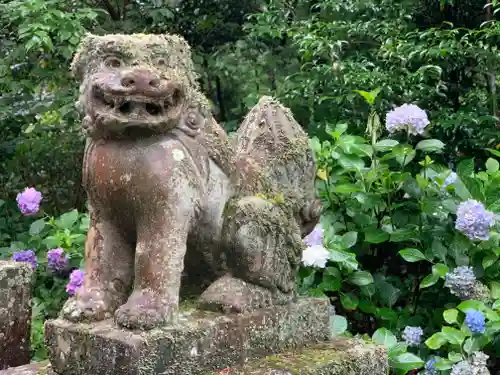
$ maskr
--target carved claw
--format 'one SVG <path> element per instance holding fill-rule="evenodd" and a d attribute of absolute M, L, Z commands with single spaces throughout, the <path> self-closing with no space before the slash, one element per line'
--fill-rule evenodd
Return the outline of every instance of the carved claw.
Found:
<path fill-rule="evenodd" d="M 122 305 L 115 313 L 115 323 L 123 328 L 145 330 L 150 330 L 166 324 L 172 321 L 175 313 L 177 309 L 177 305 L 161 299 L 151 291 L 135 291 L 131 295 L 126 304 Z"/>
<path fill-rule="evenodd" d="M 97 290 L 90 290 L 88 291 L 80 292 L 77 296 L 70 299 L 66 302 L 61 311 L 61 317 L 73 322 L 90 321 L 98 321 L 111 318 L 118 304 L 112 301 L 111 294 Z"/>

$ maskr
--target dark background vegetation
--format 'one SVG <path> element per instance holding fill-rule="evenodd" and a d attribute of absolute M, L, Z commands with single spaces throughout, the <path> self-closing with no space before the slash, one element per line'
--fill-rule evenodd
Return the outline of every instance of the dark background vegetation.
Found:
<path fill-rule="evenodd" d="M 69 73 L 69 63 L 81 37 L 87 31 L 94 33 L 180 33 L 193 47 L 203 89 L 212 101 L 216 117 L 229 130 L 234 129 L 261 94 L 275 95 L 292 109 L 298 120 L 310 134 L 323 138 L 326 124 L 349 122 L 352 131 L 362 132 L 369 108 L 353 90 L 371 90 L 381 87 L 377 108 L 385 111 L 404 102 L 415 102 L 430 113 L 433 137 L 447 140 L 447 162 L 453 163 L 462 156 L 484 157 L 483 147 L 494 147 L 500 142 L 498 135 L 497 84 L 499 32 L 491 7 L 485 7 L 486 2 L 474 0 L 457 0 L 453 4 L 437 0 L 238 0 L 150 0 L 142 1 L 120 0 L 26 0 L 2 1 L 0 7 L 0 159 L 0 196 L 12 200 L 18 191 L 28 185 L 36 186 L 46 196 L 44 208 L 56 214 L 72 208 L 84 209 L 85 198 L 80 185 L 80 168 L 83 146 L 77 115 L 73 106 L 77 88 Z"/>

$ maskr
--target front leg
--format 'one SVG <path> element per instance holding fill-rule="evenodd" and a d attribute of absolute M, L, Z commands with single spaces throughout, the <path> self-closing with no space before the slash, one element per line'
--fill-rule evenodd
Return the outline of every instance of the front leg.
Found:
<path fill-rule="evenodd" d="M 135 281 L 134 290 L 126 303 L 118 309 L 115 315 L 115 319 L 118 325 L 131 329 L 151 329 L 168 323 L 174 316 L 178 308 L 181 279 L 186 251 L 186 243 L 192 215 L 194 209 L 188 200 L 179 196 L 151 209 L 142 222 L 138 224 L 138 233 L 135 263 Z"/>
<path fill-rule="evenodd" d="M 73 298 L 68 299 L 61 311 L 61 317 L 74 322 L 85 321 L 96 321 L 111 318 L 116 309 L 126 300 L 128 293 L 132 286 L 133 271 L 134 263 L 132 241 L 128 241 L 120 227 L 104 217 L 89 203 L 89 211 L 91 219 L 91 224 L 87 236 L 85 247 L 85 276 L 83 285 Z"/>

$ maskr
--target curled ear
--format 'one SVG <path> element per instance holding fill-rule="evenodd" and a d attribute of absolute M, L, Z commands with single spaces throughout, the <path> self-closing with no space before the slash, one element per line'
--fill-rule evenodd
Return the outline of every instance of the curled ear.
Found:
<path fill-rule="evenodd" d="M 79 46 L 73 58 L 70 68 L 72 75 L 80 81 L 82 80 L 86 68 L 89 62 L 91 56 L 90 54 L 92 49 L 93 43 L 96 37 L 92 33 L 87 33 L 80 42 Z"/>
<path fill-rule="evenodd" d="M 199 107 L 194 107 L 194 106 L 187 109 L 183 115 L 177 127 L 186 134 L 191 137 L 196 137 L 203 129 L 205 125 L 206 118 L 203 113 Z"/>

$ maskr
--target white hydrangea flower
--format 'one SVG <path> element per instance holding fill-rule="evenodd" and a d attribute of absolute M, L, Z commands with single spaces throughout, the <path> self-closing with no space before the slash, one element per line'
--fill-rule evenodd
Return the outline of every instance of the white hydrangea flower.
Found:
<path fill-rule="evenodd" d="M 303 250 L 302 257 L 302 263 L 306 266 L 310 266 L 320 268 L 325 268 L 326 264 L 330 257 L 330 253 L 324 246 L 320 245 L 314 245 L 310 246 Z"/>

